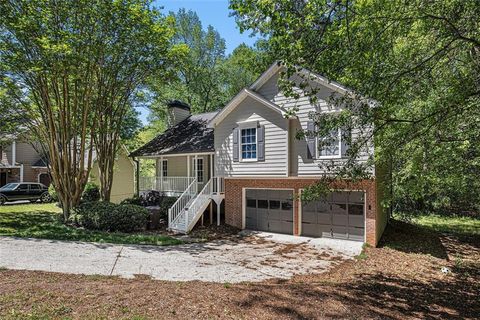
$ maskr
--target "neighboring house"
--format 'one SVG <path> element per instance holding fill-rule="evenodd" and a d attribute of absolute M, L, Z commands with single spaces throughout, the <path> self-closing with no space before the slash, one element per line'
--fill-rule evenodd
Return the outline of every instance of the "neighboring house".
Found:
<path fill-rule="evenodd" d="M 383 190 L 378 171 L 372 168 L 372 178 L 355 182 L 345 180 L 337 180 L 331 185 L 332 193 L 325 199 L 302 204 L 299 196 L 304 188 L 313 184 L 329 172 L 324 163 L 341 163 L 348 146 L 342 141 L 340 132 L 330 145 L 319 149 L 317 138 L 296 139 L 296 134 L 299 129 L 312 130 L 314 124 L 309 117 L 310 112 L 335 112 L 326 100 L 333 94 L 346 94 L 347 88 L 304 70 L 300 71 L 311 76 L 310 85 L 318 89 L 318 102 L 313 105 L 298 87 L 299 99 L 288 98 L 279 90 L 277 83 L 282 66 L 274 64 L 249 88 L 244 89 L 219 112 L 204 114 L 190 115 L 188 106 L 176 101 L 168 105 L 171 122 L 169 129 L 130 155 L 139 158 L 152 158 L 157 160 L 157 177 L 143 177 L 140 182 L 140 190 L 154 189 L 180 195 L 178 201 L 169 211 L 169 228 L 181 232 L 187 232 L 191 230 L 211 203 L 217 203 L 217 219 L 220 219 L 220 204 L 224 202 L 225 223 L 239 228 L 315 237 L 325 237 L 361 241 L 374 245 L 378 243 L 386 225 L 388 214 L 380 205 Z M 373 152 L 373 143 L 357 161 L 364 163 Z M 286 117 L 286 110 L 292 107 L 299 108 L 296 117 Z M 292 80 L 299 79 L 297 74 Z"/>
<path fill-rule="evenodd" d="M 117 154 L 114 166 L 113 181 L 110 201 L 114 203 L 118 203 L 127 198 L 132 198 L 135 194 L 135 175 L 136 167 L 132 159 L 128 157 L 129 153 L 127 149 L 122 145 Z M 90 176 L 90 180 L 99 186 L 100 186 L 98 163 L 96 162 L 94 156 L 94 160 Z"/>
<path fill-rule="evenodd" d="M 5 143 L 0 146 L 0 187 L 11 182 L 38 182 L 48 186 L 50 185 L 51 181 L 45 158 L 39 150 L 41 150 L 40 146 L 23 141 L 19 139 L 11 139 L 9 143 Z"/>
<path fill-rule="evenodd" d="M 47 157 L 44 156 L 38 143 L 27 142 L 17 138 L 18 139 L 10 139 L 10 142 L 0 146 L 0 187 L 11 182 L 38 182 L 48 186 L 51 184 L 51 178 L 49 173 Z M 111 198 L 111 202 L 119 202 L 124 199 L 132 197 L 135 193 L 134 188 L 135 182 L 135 164 L 128 156 L 128 152 L 123 145 L 117 156 L 114 169 L 114 174 Z M 98 172 L 98 166 L 94 158 L 90 179 L 99 185 Z"/>

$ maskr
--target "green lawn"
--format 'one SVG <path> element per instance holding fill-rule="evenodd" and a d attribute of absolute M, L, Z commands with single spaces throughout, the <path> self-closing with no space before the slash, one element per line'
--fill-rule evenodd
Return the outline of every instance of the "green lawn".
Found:
<path fill-rule="evenodd" d="M 135 233 L 129 234 L 92 231 L 67 226 L 57 220 L 57 216 L 61 210 L 53 204 L 23 204 L 21 205 L 12 205 L 0 206 L 0 236 L 9 236 L 61 240 L 81 241 L 107 243 L 128 244 L 169 245 L 181 244 L 182 241 L 168 236 L 144 233 Z"/>
<path fill-rule="evenodd" d="M 471 236 L 480 235 L 480 219 L 471 217 L 459 216 L 444 216 L 436 214 L 426 214 L 422 215 L 415 215 L 408 218 L 412 223 L 441 233 L 448 233 L 466 236 Z M 405 220 L 406 215 L 394 214 L 394 217 L 401 220 Z"/>

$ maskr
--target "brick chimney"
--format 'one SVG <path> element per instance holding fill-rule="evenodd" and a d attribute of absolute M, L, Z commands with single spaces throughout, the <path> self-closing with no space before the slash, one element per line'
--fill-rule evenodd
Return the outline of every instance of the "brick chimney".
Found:
<path fill-rule="evenodd" d="M 189 117 L 191 115 L 190 110 L 190 106 L 187 104 L 181 101 L 177 100 L 172 100 L 174 101 L 170 101 L 167 105 L 168 115 L 168 123 L 169 127 L 172 127 Z"/>

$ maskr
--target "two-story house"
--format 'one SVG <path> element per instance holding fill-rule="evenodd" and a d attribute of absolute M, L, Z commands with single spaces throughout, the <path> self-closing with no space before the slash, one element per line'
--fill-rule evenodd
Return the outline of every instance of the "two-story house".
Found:
<path fill-rule="evenodd" d="M 311 83 L 317 90 L 318 101 L 313 103 L 297 88 L 300 98 L 286 98 L 277 84 L 282 67 L 275 63 L 249 87 L 242 90 L 221 110 L 213 113 L 190 115 L 190 107 L 175 100 L 168 107 L 171 124 L 169 129 L 133 153 L 132 157 L 156 159 L 157 176 L 141 178 L 140 190 L 154 189 L 178 195 L 178 200 L 169 211 L 169 228 L 181 232 L 189 232 L 205 212 L 212 214 L 212 204 L 217 203 L 217 221 L 220 221 L 221 204 L 224 203 L 225 223 L 239 228 L 313 237 L 325 237 L 366 242 L 372 245 L 377 245 L 386 225 L 388 214 L 380 205 L 381 195 L 376 169 L 372 167 L 371 178 L 355 182 L 336 179 L 330 186 L 332 192 L 325 198 L 303 204 L 300 196 L 303 189 L 329 174 L 325 161 L 341 164 L 347 145 L 342 139 L 341 133 L 327 145 L 318 144 L 318 138 L 312 137 L 297 139 L 297 130 L 313 130 L 314 123 L 308 115 L 312 112 L 338 112 L 327 102 L 332 93 L 345 94 L 347 89 L 318 75 L 312 74 L 305 70 L 299 72 L 308 73 Z M 296 106 L 296 117 L 286 117 L 287 110 Z M 367 162 L 367 152 L 355 161 Z M 373 144 L 368 151 L 373 152 Z"/>
<path fill-rule="evenodd" d="M 0 187 L 8 183 L 17 182 L 38 182 L 48 186 L 51 184 L 51 177 L 49 173 L 48 162 L 48 157 L 44 156 L 42 149 L 39 143 L 25 140 L 20 137 L 10 137 L 9 142 L 0 144 Z M 132 197 L 134 194 L 135 163 L 128 156 L 128 151 L 123 145 L 117 154 L 115 161 L 113 181 L 111 195 L 111 201 L 117 203 L 121 202 L 124 199 Z M 98 169 L 95 152 L 90 177 L 90 181 L 100 185 Z"/>
<path fill-rule="evenodd" d="M 51 181 L 46 162 L 42 154 L 40 146 L 14 137 L 13 137 L 8 141 L 10 142 L 0 145 L 0 187 L 11 182 L 37 182 L 42 183 L 47 186 L 49 186 Z"/>

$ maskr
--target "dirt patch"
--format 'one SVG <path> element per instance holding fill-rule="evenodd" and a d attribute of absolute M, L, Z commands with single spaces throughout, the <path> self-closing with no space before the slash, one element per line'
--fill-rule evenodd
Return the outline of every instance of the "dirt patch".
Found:
<path fill-rule="evenodd" d="M 308 319 L 333 318 L 416 319 L 420 318 L 443 319 L 476 319 L 480 313 L 478 294 L 480 290 L 480 238 L 463 239 L 433 233 L 425 234 L 423 230 L 403 224 L 396 224 L 388 229 L 380 248 L 366 248 L 364 258 L 339 262 L 338 266 L 325 273 L 300 276 L 288 280 L 274 279 L 258 283 L 223 284 L 219 283 L 154 281 L 142 277 L 131 280 L 112 277 L 84 276 L 37 272 L 0 270 L 0 319 L 32 318 L 115 319 L 158 319 L 171 318 L 186 319 Z M 296 248 L 278 248 L 280 254 L 287 254 Z M 442 273 L 442 267 L 447 267 L 452 272 Z M 400 243 L 405 238 L 411 239 L 408 243 Z M 428 237 L 434 237 L 429 241 L 424 245 Z"/>

